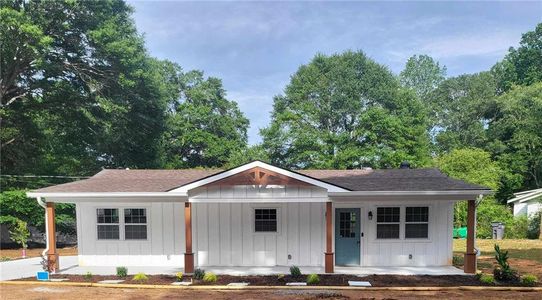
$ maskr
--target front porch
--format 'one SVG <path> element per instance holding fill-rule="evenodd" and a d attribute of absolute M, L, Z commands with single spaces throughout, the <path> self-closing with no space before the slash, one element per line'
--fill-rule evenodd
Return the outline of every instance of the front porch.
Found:
<path fill-rule="evenodd" d="M 354 275 L 362 276 L 371 275 L 467 275 L 462 270 L 452 266 L 409 267 L 346 267 L 336 266 L 333 274 Z M 212 272 L 218 275 L 247 276 L 248 275 L 267 275 L 290 274 L 289 267 L 285 266 L 255 267 L 256 266 L 236 267 L 209 266 L 201 268 L 208 272 Z M 66 256 L 61 258 L 61 264 L 64 266 L 56 274 L 64 274 L 83 275 L 89 272 L 95 275 L 116 275 L 116 271 L 115 267 L 98 266 L 79 266 L 77 256 Z M 166 267 L 133 266 L 128 268 L 129 274 L 135 274 L 141 272 L 150 275 L 157 275 L 162 274 L 169 275 L 173 275 L 178 272 L 184 272 L 184 268 Z M 303 274 L 326 274 L 324 267 L 305 266 L 301 266 L 300 269 Z"/>

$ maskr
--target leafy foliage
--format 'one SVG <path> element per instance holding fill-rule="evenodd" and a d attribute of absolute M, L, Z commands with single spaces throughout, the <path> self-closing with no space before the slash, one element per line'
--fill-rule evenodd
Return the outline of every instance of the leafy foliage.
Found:
<path fill-rule="evenodd" d="M 530 274 L 526 274 L 528 275 L 521 276 L 521 281 L 522 285 L 527 286 L 536 286 L 537 282 L 538 284 L 538 278 L 534 275 Z"/>
<path fill-rule="evenodd" d="M 195 269 L 193 274 L 193 278 L 197 280 L 202 280 L 205 274 L 205 271 L 202 269 L 196 268 L 198 269 Z"/>
<path fill-rule="evenodd" d="M 14 226 L 13 225 L 10 231 L 9 230 L 10 236 L 10 238 L 18 244 L 22 246 L 23 249 L 26 249 L 28 245 L 27 243 L 30 236 L 30 233 L 27 227 L 27 223 L 21 220 L 18 220 Z"/>
<path fill-rule="evenodd" d="M 146 282 L 148 280 L 148 276 L 145 274 L 141 272 L 134 275 L 135 276 L 131 279 L 134 281 L 140 283 Z"/>
<path fill-rule="evenodd" d="M 494 276 L 487 274 L 481 274 L 479 281 L 483 283 L 483 284 L 490 285 L 494 285 L 495 283 L 495 281 Z"/>
<path fill-rule="evenodd" d="M 86 281 L 92 281 L 93 277 L 93 274 L 90 272 L 88 272 L 84 274 L 83 277 Z M 47 270 L 46 268 L 45 270 Z"/>
<path fill-rule="evenodd" d="M 301 66 L 291 78 L 284 95 L 275 96 L 271 125 L 261 130 L 263 146 L 268 152 L 271 163 L 290 168 L 330 168 L 341 169 L 368 166 L 376 168 L 387 167 L 398 167 L 401 161 L 408 160 L 415 166 L 422 166 L 428 163 L 429 153 L 429 142 L 426 130 L 426 113 L 422 104 L 411 91 L 402 89 L 397 80 L 386 67 L 378 64 L 361 52 L 348 51 L 330 56 L 316 55 L 309 64 Z"/>
<path fill-rule="evenodd" d="M 178 281 L 182 281 L 183 277 L 183 272 L 177 272 L 175 275 L 175 276 L 177 280 Z"/>
<path fill-rule="evenodd" d="M 307 284 L 311 285 L 315 285 L 319 283 L 320 281 L 320 279 L 318 275 L 316 274 L 309 274 L 307 277 Z"/>
<path fill-rule="evenodd" d="M 126 277 L 128 273 L 128 269 L 126 267 L 120 266 L 122 267 L 117 267 L 116 270 L 117 277 L 124 278 Z"/>
<path fill-rule="evenodd" d="M 290 270 L 290 274 L 293 276 L 301 276 L 302 274 L 299 268 L 300 267 L 294 266 L 292 266 L 288 269 Z"/>
<path fill-rule="evenodd" d="M 494 269 L 494 278 L 500 281 L 517 281 L 519 278 L 516 271 L 511 268 L 508 262 L 508 251 L 502 251 L 497 243 L 494 247 L 495 251 L 495 258 L 499 266 Z"/>
<path fill-rule="evenodd" d="M 410 57 L 406 63 L 404 70 L 399 74 L 400 82 L 404 87 L 412 89 L 421 100 L 426 100 L 430 93 L 436 89 L 441 83 L 445 79 L 447 70 L 445 66 L 440 66 L 438 62 L 428 55 L 415 55 Z"/>
<path fill-rule="evenodd" d="M 217 275 L 211 272 L 207 272 L 203 277 L 203 281 L 206 283 L 215 283 L 218 279 Z"/>

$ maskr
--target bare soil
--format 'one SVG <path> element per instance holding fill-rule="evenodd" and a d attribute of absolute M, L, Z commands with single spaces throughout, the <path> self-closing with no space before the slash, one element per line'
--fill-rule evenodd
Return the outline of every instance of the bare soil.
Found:
<path fill-rule="evenodd" d="M 475 276 L 453 275 L 434 276 L 394 275 L 373 275 L 361 277 L 353 275 L 343 275 L 335 274 L 333 275 L 320 275 L 320 283 L 316 286 L 348 286 L 348 281 L 369 281 L 375 287 L 404 287 L 425 286 L 438 287 L 467 286 L 484 286 Z M 298 276 L 293 276 L 287 275 L 280 279 L 276 276 L 241 276 L 219 275 L 216 283 L 206 283 L 200 280 L 193 280 L 191 276 L 184 276 L 182 281 L 192 281 L 194 285 L 226 285 L 233 282 L 246 282 L 253 286 L 283 286 L 290 282 L 306 282 L 306 275 Z M 177 280 L 174 275 L 147 275 L 148 280 L 142 282 L 134 281 L 132 275 L 125 278 L 120 278 L 114 275 L 105 276 L 93 275 L 90 280 L 83 275 L 75 275 L 57 274 L 50 277 L 53 278 L 62 278 L 69 279 L 70 282 L 91 282 L 95 283 L 104 280 L 112 280 L 125 279 L 123 283 L 132 284 L 169 285 Z M 520 283 L 504 283 L 499 286 L 520 286 Z M 31 278 L 18 279 L 21 281 L 33 281 L 37 280 L 33 277 Z"/>
<path fill-rule="evenodd" d="M 490 291 L 486 290 L 472 291 L 373 291 L 369 290 L 359 291 L 338 291 L 322 289 L 318 290 L 235 290 L 221 291 L 187 290 L 143 289 L 108 288 L 98 287 L 78 287 L 66 286 L 6 285 L 0 284 L 0 299 L 12 300 L 29 299 L 146 299 L 267 299 L 375 299 L 476 299 L 542 299 L 542 292 Z"/>

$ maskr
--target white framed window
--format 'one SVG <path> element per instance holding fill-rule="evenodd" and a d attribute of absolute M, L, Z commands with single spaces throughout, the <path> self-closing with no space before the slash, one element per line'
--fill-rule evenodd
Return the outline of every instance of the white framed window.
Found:
<path fill-rule="evenodd" d="M 119 210 L 120 209 L 114 208 L 98 208 L 97 211 L 97 238 L 101 240 L 119 240 L 120 238 Z"/>
<path fill-rule="evenodd" d="M 377 239 L 400 239 L 400 207 L 377 207 Z"/>
<path fill-rule="evenodd" d="M 125 208 L 124 211 L 124 220 L 125 236 L 124 234 L 126 240 L 147 240 L 147 220 L 146 209 L 142 208 Z"/>
<path fill-rule="evenodd" d="M 148 225 L 147 212 L 147 208 L 96 208 L 97 220 L 97 240 L 147 240 Z"/>
<path fill-rule="evenodd" d="M 278 208 L 254 208 L 254 231 L 257 233 L 278 233 Z"/>
<path fill-rule="evenodd" d="M 429 215 L 429 207 L 425 206 L 418 206 L 416 207 L 406 207 L 405 218 L 405 239 L 428 239 Z"/>

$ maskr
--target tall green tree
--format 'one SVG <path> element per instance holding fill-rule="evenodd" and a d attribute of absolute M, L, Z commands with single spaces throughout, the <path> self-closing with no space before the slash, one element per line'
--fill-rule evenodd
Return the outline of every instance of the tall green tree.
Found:
<path fill-rule="evenodd" d="M 180 80 L 180 96 L 169 104 L 170 110 L 168 114 L 167 127 L 163 142 L 165 154 L 165 166 L 170 168 L 221 167 L 228 162 L 228 158 L 237 152 L 241 152 L 247 145 L 247 131 L 249 124 L 248 120 L 239 109 L 236 102 L 228 100 L 220 79 L 212 77 L 205 78 L 202 71 L 191 71 L 181 75 Z"/>
<path fill-rule="evenodd" d="M 398 81 L 387 68 L 376 63 L 360 51 L 355 52 L 350 51 L 329 56 L 317 54 L 310 63 L 300 67 L 286 87 L 283 95 L 275 96 L 271 124 L 260 132 L 263 137 L 263 146 L 269 154 L 271 162 L 289 168 L 356 168 L 364 166 L 379 167 L 397 167 L 402 160 L 410 160 L 415 167 L 426 164 L 429 156 L 428 149 L 428 136 L 425 129 L 427 124 L 426 113 L 422 104 L 412 92 L 401 88 Z"/>
<path fill-rule="evenodd" d="M 534 30 L 523 34 L 518 49 L 511 47 L 508 53 L 503 60 L 496 65 L 491 69 L 498 81 L 499 94 L 512 88 L 513 85 L 530 85 L 534 83 L 542 81 L 542 23 L 539 23 Z"/>
<path fill-rule="evenodd" d="M 494 106 L 496 87 L 494 78 L 490 73 L 486 72 L 469 75 L 463 75 L 447 79 L 441 83 L 437 89 L 430 94 L 432 105 L 434 119 L 433 128 L 432 128 L 435 139 L 437 153 L 441 153 L 450 151 L 454 149 L 472 147 L 485 148 L 486 142 L 488 141 L 486 129 L 494 114 Z"/>
<path fill-rule="evenodd" d="M 94 1 L 32 1 L 2 0 L 0 4 L 2 19 L 0 31 L 2 66 L 1 92 L 2 100 L 1 116 L 2 126 L 1 142 L 2 154 L 1 168 L 4 173 L 91 174 L 103 167 L 158 167 L 161 161 L 160 141 L 165 127 L 165 109 L 172 95 L 171 88 L 164 88 L 171 78 L 162 72 L 163 66 L 147 54 L 142 36 L 138 34 L 131 18 L 132 10 L 123 0 Z"/>
<path fill-rule="evenodd" d="M 446 77 L 447 70 L 446 66 L 440 66 L 439 62 L 434 60 L 433 58 L 427 55 L 415 55 L 410 57 L 406 63 L 404 70 L 399 74 L 400 82 L 404 87 L 412 89 L 420 99 L 425 100 L 431 92 L 435 90 Z"/>
<path fill-rule="evenodd" d="M 507 169 L 513 174 L 519 176 L 523 176 L 523 188 L 542 188 L 542 81 L 528 86 L 516 86 L 498 98 L 496 102 L 495 117 L 488 130 L 488 134 L 491 138 L 491 142 L 488 146 L 498 160 Z M 517 189 L 520 186 L 513 186 Z"/>

